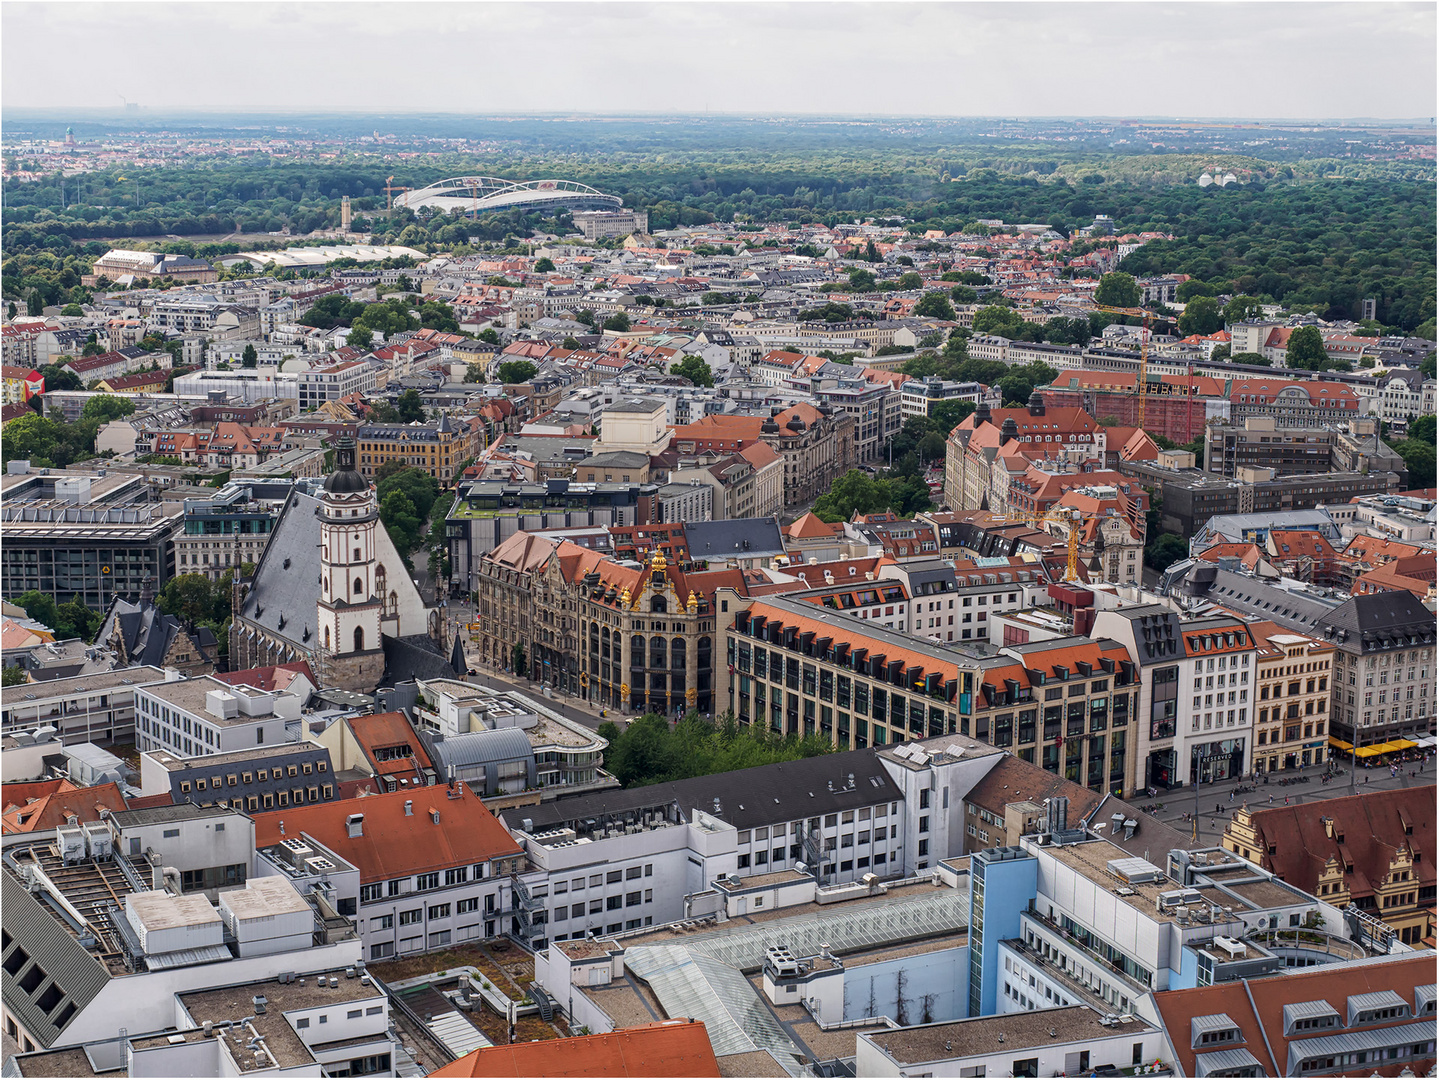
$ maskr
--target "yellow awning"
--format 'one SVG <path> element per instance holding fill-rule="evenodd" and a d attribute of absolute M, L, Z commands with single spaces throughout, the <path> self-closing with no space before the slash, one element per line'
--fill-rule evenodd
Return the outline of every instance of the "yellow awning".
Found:
<path fill-rule="evenodd" d="M 1344 741 L 1335 737 L 1331 736 L 1329 740 L 1329 745 L 1340 750 L 1349 751 L 1353 749 L 1352 744 Z"/>
<path fill-rule="evenodd" d="M 1374 756 L 1386 752 L 1384 748 L 1386 744 L 1378 744 L 1369 746 L 1359 747 L 1353 752 L 1360 757 L 1365 757 Z"/>
<path fill-rule="evenodd" d="M 1390 745 L 1400 750 L 1404 750 L 1416 748 L 1418 744 L 1411 740 L 1400 738 L 1401 739 L 1392 740 Z"/>

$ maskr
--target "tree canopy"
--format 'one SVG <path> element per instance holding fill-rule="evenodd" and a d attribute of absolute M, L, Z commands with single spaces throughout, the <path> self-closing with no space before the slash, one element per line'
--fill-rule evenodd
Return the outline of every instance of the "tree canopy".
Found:
<path fill-rule="evenodd" d="M 672 729 L 666 718 L 650 713 L 633 720 L 622 733 L 612 720 L 599 724 L 598 734 L 609 741 L 604 765 L 627 787 L 662 783 L 832 753 L 833 742 L 818 735 L 784 736 L 761 725 L 739 725 L 731 712 L 712 722 L 691 711 L 679 720 Z"/>
<path fill-rule="evenodd" d="M 1140 302 L 1140 290 L 1134 277 L 1128 273 L 1116 271 L 1105 274 L 1101 277 L 1099 286 L 1095 293 L 1095 303 L 1115 307 L 1138 307 Z"/>
<path fill-rule="evenodd" d="M 670 373 L 687 379 L 697 387 L 713 387 L 714 383 L 712 370 L 706 362 L 701 357 L 694 355 L 685 355 L 680 362 L 673 365 L 670 369 Z"/>
<path fill-rule="evenodd" d="M 529 382 L 538 371 L 538 367 L 530 361 L 524 360 L 511 360 L 503 363 L 498 367 L 497 378 L 502 384 L 520 384 Z"/>

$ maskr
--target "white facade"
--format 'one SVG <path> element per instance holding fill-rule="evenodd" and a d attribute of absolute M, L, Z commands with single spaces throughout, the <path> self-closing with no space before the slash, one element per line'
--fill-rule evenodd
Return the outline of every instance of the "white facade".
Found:
<path fill-rule="evenodd" d="M 321 572 L 321 598 L 316 608 L 321 648 L 339 657 L 378 650 L 381 646 L 381 623 L 388 601 L 378 569 L 376 535 L 379 520 L 375 490 L 366 482 L 361 490 L 350 492 L 326 491 L 323 496 L 320 526 Z M 349 468 L 353 467 L 354 448 L 342 447 L 336 453 L 341 457 L 349 454 Z M 343 460 L 336 460 L 341 471 L 347 467 Z"/>
<path fill-rule="evenodd" d="M 295 692 L 267 692 L 244 686 L 232 686 L 208 676 L 198 679 L 166 683 L 136 690 L 136 747 L 140 751 L 166 750 L 179 757 L 196 757 L 285 743 L 287 723 L 299 718 L 303 701 Z"/>
<path fill-rule="evenodd" d="M 535 912 L 535 934 L 553 941 L 584 938 L 588 932 L 598 936 L 679 920 L 699 913 L 688 902 L 693 895 L 708 891 L 714 879 L 736 873 L 736 829 L 712 816 L 695 810 L 693 823 L 655 822 L 636 831 L 599 839 L 577 838 L 568 829 L 530 835 L 521 830 L 514 830 L 534 869 L 522 878 Z"/>
<path fill-rule="evenodd" d="M 311 368 L 297 374 L 299 409 L 305 411 L 315 408 L 327 401 L 336 401 L 353 393 L 370 393 L 376 389 L 376 372 L 370 364 L 360 361 Z"/>

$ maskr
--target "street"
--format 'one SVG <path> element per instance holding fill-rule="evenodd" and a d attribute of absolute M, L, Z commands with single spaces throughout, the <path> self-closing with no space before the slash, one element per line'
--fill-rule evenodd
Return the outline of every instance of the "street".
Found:
<path fill-rule="evenodd" d="M 1246 804 L 1256 810 L 1276 806 L 1305 804 L 1376 790 L 1389 790 L 1420 785 L 1433 787 L 1435 780 L 1434 763 L 1403 763 L 1397 777 L 1391 777 L 1388 766 L 1359 767 L 1351 791 L 1348 761 L 1337 760 L 1335 764 L 1342 769 L 1340 777 L 1325 784 L 1321 780 L 1325 765 L 1317 765 L 1268 775 L 1271 782 L 1264 784 L 1264 773 L 1257 783 L 1249 779 L 1200 785 L 1198 799 L 1198 838 L 1216 846 L 1234 811 Z M 1142 791 L 1128 801 L 1136 807 L 1162 803 L 1164 808 L 1150 815 L 1187 834 L 1195 827 L 1184 816 L 1195 812 L 1196 798 L 1192 786 L 1158 792 L 1153 798 Z M 1253 792 L 1237 796 L 1231 794 L 1237 785 L 1255 788 Z M 1306 775 L 1309 782 L 1297 783 L 1291 781 Z M 1419 776 L 1410 778 L 1410 770 L 1419 770 Z M 1281 787 L 1280 780 L 1291 780 Z"/>
<path fill-rule="evenodd" d="M 478 673 L 466 676 L 466 681 L 498 690 L 524 693 L 554 711 L 592 730 L 607 720 L 612 720 L 623 730 L 628 720 L 610 709 L 604 717 L 600 716 L 600 708 L 558 691 L 552 691 L 554 697 L 546 697 L 542 686 L 535 682 L 480 666 L 478 655 L 466 625 L 476 619 L 475 607 L 468 600 L 460 601 L 447 601 L 442 610 L 450 632 L 459 636 L 463 644 L 468 669 Z"/>

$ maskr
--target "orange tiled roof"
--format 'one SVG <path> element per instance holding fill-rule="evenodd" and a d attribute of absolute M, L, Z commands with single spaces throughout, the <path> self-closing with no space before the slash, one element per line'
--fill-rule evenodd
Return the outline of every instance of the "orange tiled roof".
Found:
<path fill-rule="evenodd" d="M 110 783 L 84 788 L 57 789 L 54 793 L 3 814 L 3 831 L 8 834 L 38 832 L 64 825 L 68 816 L 75 815 L 81 823 L 100 820 L 100 809 L 115 811 L 127 809 L 126 802 L 117 784 Z"/>
<path fill-rule="evenodd" d="M 680 1018 L 633 1026 L 602 1034 L 481 1048 L 429 1073 L 433 1077 L 717 1077 L 721 1074 L 703 1022 Z"/>
<path fill-rule="evenodd" d="M 306 833 L 359 868 L 362 881 L 367 883 L 484 862 L 492 859 L 520 855 L 520 847 L 484 804 L 462 784 L 452 790 L 441 787 L 421 788 L 308 806 L 296 806 L 255 816 L 256 846 L 266 846 Z M 350 837 L 346 818 L 354 813 L 364 815 L 360 836 Z M 405 802 L 412 803 L 412 814 L 406 815 Z"/>

